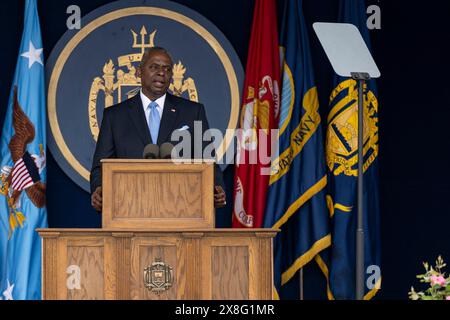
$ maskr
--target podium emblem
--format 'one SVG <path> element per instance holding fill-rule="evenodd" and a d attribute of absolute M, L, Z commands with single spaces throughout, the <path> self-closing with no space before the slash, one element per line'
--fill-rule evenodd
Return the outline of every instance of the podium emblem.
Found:
<path fill-rule="evenodd" d="M 144 283 L 146 288 L 150 291 L 158 295 L 167 290 L 171 288 L 173 284 L 173 268 L 169 265 L 163 262 L 161 258 L 156 258 L 154 263 L 144 269 Z"/>

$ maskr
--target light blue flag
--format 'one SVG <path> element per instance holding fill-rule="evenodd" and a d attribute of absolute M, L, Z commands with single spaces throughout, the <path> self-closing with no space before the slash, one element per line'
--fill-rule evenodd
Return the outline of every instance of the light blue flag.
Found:
<path fill-rule="evenodd" d="M 1 137 L 0 154 L 1 159 L 0 220 L 0 299 L 41 299 L 41 242 L 38 234 L 34 229 L 47 227 L 47 215 L 45 205 L 46 171 L 45 167 L 46 133 L 46 116 L 44 82 L 43 49 L 36 0 L 26 0 L 24 28 L 12 87 Z"/>

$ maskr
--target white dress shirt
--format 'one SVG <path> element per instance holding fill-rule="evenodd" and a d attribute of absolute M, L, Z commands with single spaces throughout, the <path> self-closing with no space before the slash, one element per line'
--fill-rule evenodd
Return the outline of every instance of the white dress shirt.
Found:
<path fill-rule="evenodd" d="M 149 106 L 152 101 L 144 94 L 143 93 L 141 88 L 140 92 L 140 96 L 144 110 L 147 123 L 147 124 L 149 128 L 149 118 L 150 110 Z M 154 101 L 158 104 L 157 109 L 161 120 L 162 117 L 164 105 L 166 97 L 165 93 L 164 95 Z"/>

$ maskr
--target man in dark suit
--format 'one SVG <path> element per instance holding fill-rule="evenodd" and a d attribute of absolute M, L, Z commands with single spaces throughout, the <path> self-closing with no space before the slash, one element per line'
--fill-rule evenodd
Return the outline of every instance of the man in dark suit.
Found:
<path fill-rule="evenodd" d="M 173 62 L 169 54 L 163 47 L 153 47 L 144 54 L 140 65 L 137 71 L 137 75 L 141 80 L 141 90 L 136 96 L 104 110 L 102 122 L 93 159 L 93 163 L 90 177 L 92 206 L 100 213 L 102 206 L 101 168 L 100 160 L 107 158 L 142 158 L 144 147 L 151 143 L 160 145 L 165 142 L 171 142 L 170 138 L 174 130 L 189 130 L 193 138 L 194 121 L 201 121 L 203 133 L 209 128 L 208 123 L 203 105 L 167 93 L 172 75 Z M 216 208 L 223 207 L 226 203 L 221 170 L 216 166 L 215 175 L 214 202 Z"/>

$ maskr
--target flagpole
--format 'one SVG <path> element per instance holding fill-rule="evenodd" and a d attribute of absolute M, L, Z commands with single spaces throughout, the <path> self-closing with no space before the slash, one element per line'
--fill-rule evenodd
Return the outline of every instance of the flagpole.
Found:
<path fill-rule="evenodd" d="M 363 204 L 363 176 L 364 172 L 363 168 L 364 162 L 363 155 L 364 143 L 363 134 L 364 96 L 364 85 L 365 81 L 370 79 L 369 73 L 357 72 L 352 72 L 351 74 L 352 78 L 358 82 L 358 168 L 357 191 L 357 219 L 356 242 L 356 300 L 363 300 L 364 296 L 365 269 L 364 258 L 364 227 Z"/>
<path fill-rule="evenodd" d="M 299 300 L 304 300 L 304 294 L 303 277 L 303 268 L 300 268 L 299 271 Z"/>

